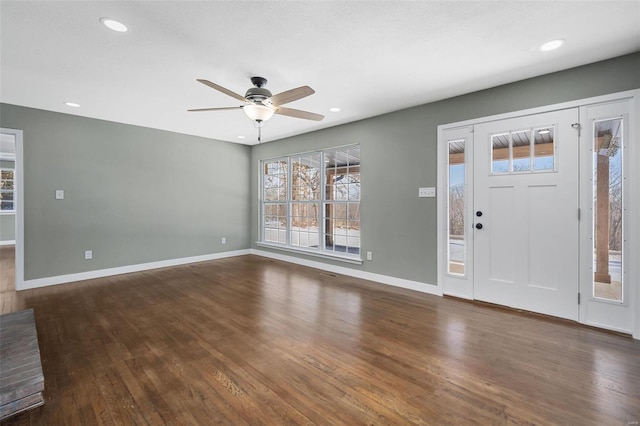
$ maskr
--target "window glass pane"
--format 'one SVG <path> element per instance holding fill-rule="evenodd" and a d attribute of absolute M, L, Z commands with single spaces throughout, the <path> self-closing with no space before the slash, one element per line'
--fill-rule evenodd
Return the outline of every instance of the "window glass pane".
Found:
<path fill-rule="evenodd" d="M 448 273 L 464 275 L 465 271 L 465 226 L 464 222 L 465 206 L 465 139 L 459 140 L 449 141 L 449 154 L 448 161 L 449 165 L 448 182 L 448 220 L 449 224 L 448 241 L 449 252 Z"/>
<path fill-rule="evenodd" d="M 623 119 L 618 118 L 596 121 L 593 128 L 594 203 L 593 208 L 594 215 L 593 219 L 594 227 L 593 233 L 594 249 L 593 263 L 594 267 L 594 280 L 593 293 L 594 297 L 614 301 L 623 302 L 624 286 L 622 277 L 623 225 L 623 172 L 622 168 L 623 152 Z"/>
<path fill-rule="evenodd" d="M 521 131 L 511 132 L 513 161 L 513 172 L 522 172 L 531 170 L 531 155 L 530 130 L 525 130 Z"/>
<path fill-rule="evenodd" d="M 319 203 L 293 203 L 291 206 L 291 245 L 305 247 L 313 247 L 317 248 L 319 243 L 319 226 L 318 222 L 319 214 Z"/>
<path fill-rule="evenodd" d="M 555 130 L 553 126 L 545 128 L 534 130 L 534 138 L 533 171 L 554 170 L 555 142 L 554 138 Z"/>
<path fill-rule="evenodd" d="M 320 184 L 320 153 L 311 153 L 292 158 L 292 200 L 319 200 L 320 196 L 319 192 Z"/>
<path fill-rule="evenodd" d="M 492 165 L 491 169 L 492 173 L 507 173 L 510 171 L 509 162 L 510 157 L 509 153 L 510 149 L 509 145 L 510 141 L 509 133 L 502 134 L 491 135 L 492 149 Z"/>
<path fill-rule="evenodd" d="M 286 243 L 286 204 L 280 204 L 270 203 L 263 206 L 263 229 L 264 241 L 278 243 Z"/>

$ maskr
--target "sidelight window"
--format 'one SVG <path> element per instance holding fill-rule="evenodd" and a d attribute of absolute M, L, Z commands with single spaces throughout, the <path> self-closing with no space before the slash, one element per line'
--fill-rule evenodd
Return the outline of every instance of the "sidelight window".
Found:
<path fill-rule="evenodd" d="M 465 139 L 448 141 L 449 156 L 448 157 L 448 273 L 455 275 L 465 275 L 466 242 L 465 235 L 465 210 L 466 212 L 465 199 L 466 188 L 465 181 Z"/>
<path fill-rule="evenodd" d="M 594 267 L 593 286 L 593 297 L 619 302 L 623 302 L 623 267 L 622 263 L 623 255 L 623 153 L 623 118 L 613 118 L 594 122 L 593 130 L 593 165 L 594 181 L 593 192 L 594 196 L 593 203 L 593 243 L 593 263 Z"/>

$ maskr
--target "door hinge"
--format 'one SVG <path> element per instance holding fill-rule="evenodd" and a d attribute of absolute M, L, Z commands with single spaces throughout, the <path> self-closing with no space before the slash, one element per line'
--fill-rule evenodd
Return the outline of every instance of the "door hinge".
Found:
<path fill-rule="evenodd" d="M 581 220 L 581 210 L 582 209 L 578 208 L 578 220 Z"/>
<path fill-rule="evenodd" d="M 578 136 L 581 136 L 581 127 L 580 123 L 574 123 L 570 125 L 570 126 L 578 131 Z"/>
<path fill-rule="evenodd" d="M 578 292 L 578 305 L 580 305 L 581 301 L 581 294 L 582 293 Z"/>

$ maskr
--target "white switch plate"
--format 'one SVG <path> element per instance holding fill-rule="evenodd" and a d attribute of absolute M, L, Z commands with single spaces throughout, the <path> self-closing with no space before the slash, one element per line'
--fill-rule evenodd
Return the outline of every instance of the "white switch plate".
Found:
<path fill-rule="evenodd" d="M 226 244 L 226 237 L 222 237 L 221 240 L 221 244 Z"/>
<path fill-rule="evenodd" d="M 87 250 L 84 252 L 84 256 L 85 260 L 91 260 L 92 258 L 92 250 Z"/>
<path fill-rule="evenodd" d="M 367 251 L 366 256 L 367 260 L 370 261 L 372 260 L 372 253 L 371 251 Z"/>
<path fill-rule="evenodd" d="M 419 188 L 419 197 L 435 197 L 436 195 L 436 191 L 435 187 L 421 187 L 423 188 Z"/>
<path fill-rule="evenodd" d="M 55 199 L 60 200 L 64 199 L 64 190 L 56 190 L 55 193 Z"/>

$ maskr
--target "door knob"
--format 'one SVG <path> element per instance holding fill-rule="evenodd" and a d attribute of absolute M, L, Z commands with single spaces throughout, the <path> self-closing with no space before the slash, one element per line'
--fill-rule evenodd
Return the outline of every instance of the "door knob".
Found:
<path fill-rule="evenodd" d="M 483 228 L 483 225 L 480 223 L 478 223 L 475 225 L 476 229 L 480 229 L 479 230 Z"/>
<path fill-rule="evenodd" d="M 481 217 L 483 215 L 482 211 L 477 211 L 476 214 L 477 217 Z"/>

